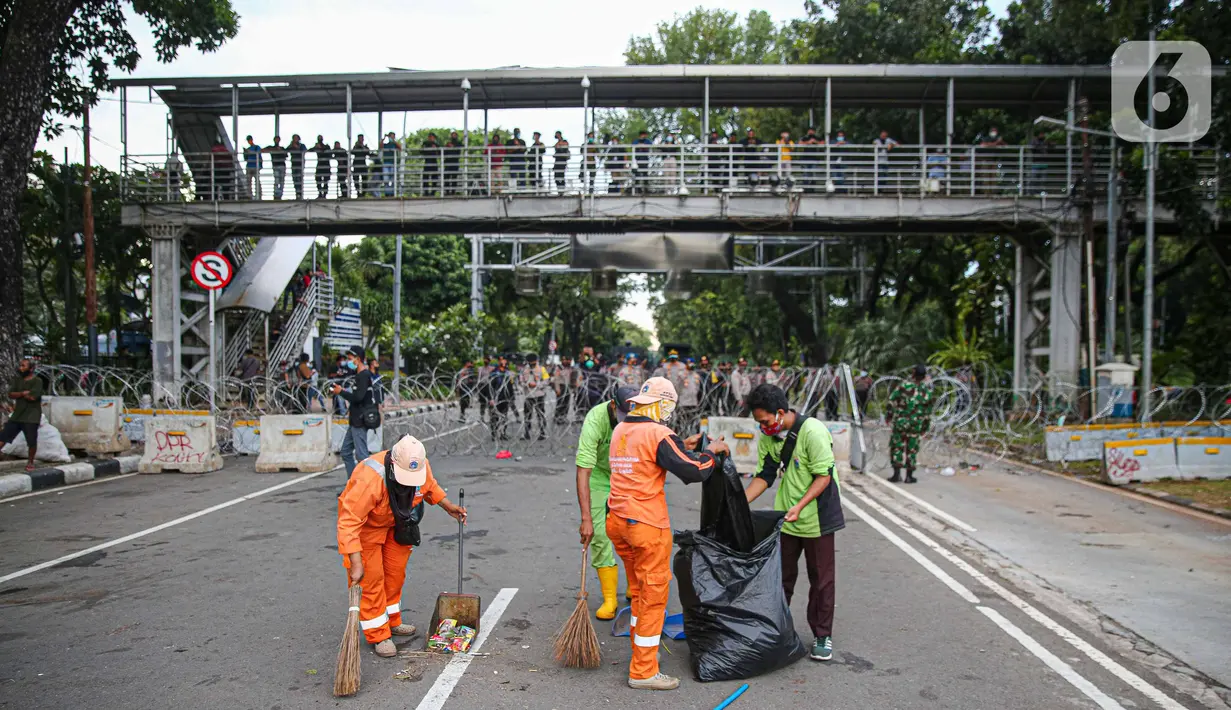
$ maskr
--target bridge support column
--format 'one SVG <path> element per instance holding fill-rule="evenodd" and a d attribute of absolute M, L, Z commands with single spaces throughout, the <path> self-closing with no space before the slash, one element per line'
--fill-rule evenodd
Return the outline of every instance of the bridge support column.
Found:
<path fill-rule="evenodd" d="M 483 312 L 484 308 L 482 274 L 480 267 L 483 262 L 483 245 L 482 236 L 478 234 L 470 234 L 471 244 L 471 313 L 473 317 Z"/>
<path fill-rule="evenodd" d="M 146 227 L 152 239 L 151 260 L 151 286 L 153 397 L 156 406 L 174 406 L 178 404 L 182 374 L 181 363 L 181 265 L 180 261 L 182 228 L 175 226 Z"/>
<path fill-rule="evenodd" d="M 1058 385 L 1077 385 L 1080 367 L 1081 299 L 1081 257 L 1080 240 L 1076 234 L 1061 234 L 1052 239 L 1051 262 L 1049 369 L 1049 383 L 1054 387 Z"/>
<path fill-rule="evenodd" d="M 1038 279 L 1038 264 L 1022 245 L 1018 244 L 1015 248 L 1015 265 L 1013 299 L 1014 316 L 1013 321 L 1013 388 L 1019 392 L 1028 388 L 1032 360 L 1031 337 L 1040 325 L 1035 315 L 1033 299 L 1035 285 Z"/>

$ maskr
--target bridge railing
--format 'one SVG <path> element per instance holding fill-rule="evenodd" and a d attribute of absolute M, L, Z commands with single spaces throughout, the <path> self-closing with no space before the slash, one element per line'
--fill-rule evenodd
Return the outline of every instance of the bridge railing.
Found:
<path fill-rule="evenodd" d="M 574 195 L 602 194 L 647 195 L 744 194 L 784 192 L 871 196 L 892 195 L 967 197 L 1065 197 L 1079 185 L 1084 171 L 1080 149 L 1070 154 L 1063 147 L 987 146 L 812 144 L 709 145 L 656 143 L 625 145 L 531 146 L 412 147 L 383 159 L 376 153 L 337 150 L 277 161 L 265 154 L 260 161 L 223 151 L 166 156 L 128 156 L 125 166 L 127 198 L 132 202 L 473 197 L 500 195 Z M 1196 171 L 1193 188 L 1208 197 L 1231 194 L 1223 175 L 1231 164 L 1225 152 L 1199 148 L 1167 148 L 1173 154 L 1191 157 Z M 1094 194 L 1105 194 L 1111 158 L 1108 148 L 1092 150 Z"/>

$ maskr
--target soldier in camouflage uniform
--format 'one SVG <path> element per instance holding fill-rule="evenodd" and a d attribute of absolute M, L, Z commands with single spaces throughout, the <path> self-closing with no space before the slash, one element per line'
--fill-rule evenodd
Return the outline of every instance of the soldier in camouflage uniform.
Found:
<path fill-rule="evenodd" d="M 931 390 L 922 383 L 926 376 L 926 367 L 918 364 L 914 369 L 911 380 L 900 383 L 889 397 L 886 421 L 892 424 L 890 443 L 890 453 L 893 472 L 890 482 L 901 482 L 901 468 L 906 468 L 905 483 L 916 483 L 914 473 L 920 438 L 930 427 Z"/>

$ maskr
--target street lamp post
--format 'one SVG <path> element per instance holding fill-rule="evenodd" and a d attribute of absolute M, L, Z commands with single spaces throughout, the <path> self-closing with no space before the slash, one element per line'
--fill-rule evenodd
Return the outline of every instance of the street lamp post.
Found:
<path fill-rule="evenodd" d="M 395 264 L 392 265 L 377 261 L 369 261 L 370 265 L 386 268 L 392 272 L 393 278 L 394 341 L 392 389 L 394 393 L 395 401 L 400 401 L 401 334 L 400 323 L 400 282 L 402 247 L 403 235 L 397 235 L 397 244 L 395 258 Z"/>

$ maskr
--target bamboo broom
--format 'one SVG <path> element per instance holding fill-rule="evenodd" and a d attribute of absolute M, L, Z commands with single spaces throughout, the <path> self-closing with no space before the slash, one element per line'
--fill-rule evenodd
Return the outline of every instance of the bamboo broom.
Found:
<path fill-rule="evenodd" d="M 588 569 L 588 549 L 583 548 L 583 560 L 581 576 L 581 589 L 575 609 L 557 634 L 554 647 L 554 659 L 566 667 L 591 669 L 598 668 L 601 663 L 601 651 L 595 630 L 590 615 L 587 602 L 586 581 Z"/>
<path fill-rule="evenodd" d="M 355 695 L 360 686 L 361 665 L 360 648 L 359 608 L 362 591 L 358 583 L 349 587 L 349 607 L 344 634 L 339 649 L 335 674 L 333 693 L 338 697 Z"/>

